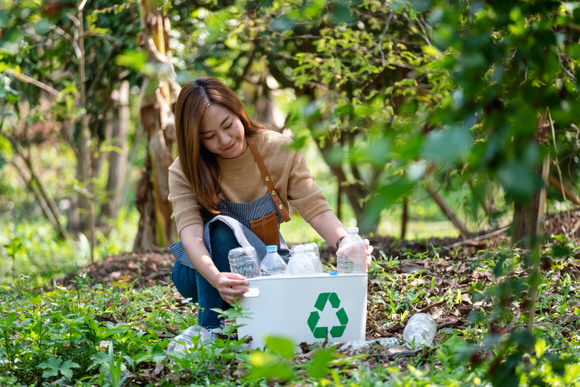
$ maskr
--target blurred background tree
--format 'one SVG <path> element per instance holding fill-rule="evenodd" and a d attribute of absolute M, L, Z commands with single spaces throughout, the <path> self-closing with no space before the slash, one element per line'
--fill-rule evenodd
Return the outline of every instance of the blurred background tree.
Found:
<path fill-rule="evenodd" d="M 203 75 L 219 77 L 239 93 L 253 116 L 277 130 L 291 132 L 297 149 L 314 145 L 339 186 L 333 202 L 342 218 L 347 207 L 364 233 L 375 232 L 393 208 L 400 208 L 401 237 L 405 238 L 409 206 L 431 200 L 464 238 L 485 228 L 503 225 L 512 213 L 520 226 L 513 235 L 519 240 L 537 228 L 541 205 L 530 203 L 551 182 L 548 198 L 577 200 L 579 132 L 572 113 L 577 105 L 578 6 L 560 1 L 500 2 L 377 1 L 373 0 L 243 1 L 76 2 L 57 0 L 43 4 L 2 1 L 0 48 L 3 164 L 15 167 L 44 214 L 62 237 L 69 231 L 87 233 L 92 223 L 103 236 L 119 219 L 119 208 L 139 208 L 139 220 L 133 248 L 166 247 L 175 237 L 166 195 L 166 166 L 173 157 L 171 104 L 180 84 Z M 74 174 L 64 168 L 57 184 L 46 184 L 41 167 L 33 162 L 46 138 L 74 156 Z M 551 173 L 540 179 L 540 168 L 552 165 Z M 535 219 L 530 218 L 530 206 L 536 206 Z M 88 221 L 94 203 L 94 221 Z"/>
<path fill-rule="evenodd" d="M 3 1 L 0 64 L 3 71 L 2 136 L 11 143 L 14 156 L 12 161 L 47 217 L 63 237 L 67 231 L 89 233 L 93 241 L 95 224 L 104 229 L 110 228 L 110 218 L 116 217 L 121 206 L 121 198 L 129 187 L 125 183 L 128 160 L 130 118 L 129 113 L 129 89 L 138 79 L 137 73 L 115 63 L 115 57 L 128 48 L 136 47 L 136 34 L 139 28 L 138 11 L 132 3 L 123 4 L 107 1 L 83 2 L 56 0 L 44 3 Z M 74 175 L 61 176 L 57 192 L 48 192 L 32 154 L 42 150 L 48 141 L 61 147 L 66 143 L 74 155 Z M 66 213 L 66 227 L 61 224 L 61 210 Z"/>

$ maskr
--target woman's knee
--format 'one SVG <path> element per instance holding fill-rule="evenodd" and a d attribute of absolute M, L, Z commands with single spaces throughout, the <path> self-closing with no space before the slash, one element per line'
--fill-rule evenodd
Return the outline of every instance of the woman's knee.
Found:
<path fill-rule="evenodd" d="M 176 261 L 172 270 L 172 280 L 178 291 L 184 298 L 191 298 L 194 302 L 197 301 L 198 296 L 196 280 L 195 270 L 188 267 Z"/>
<path fill-rule="evenodd" d="M 212 224 L 210 231 L 210 239 L 212 254 L 212 258 L 218 270 L 223 272 L 230 271 L 228 257 L 227 257 L 230 250 L 239 246 L 234 234 L 228 225 L 220 221 L 217 221 Z"/>
<path fill-rule="evenodd" d="M 229 226 L 223 222 L 219 221 L 215 221 L 211 226 L 210 233 L 210 240 L 212 244 L 218 246 L 235 242 L 235 237 L 233 232 Z"/>

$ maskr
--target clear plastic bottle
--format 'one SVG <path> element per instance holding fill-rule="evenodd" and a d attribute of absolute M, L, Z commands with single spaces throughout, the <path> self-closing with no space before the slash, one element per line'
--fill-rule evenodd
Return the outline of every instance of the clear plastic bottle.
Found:
<path fill-rule="evenodd" d="M 313 264 L 316 273 L 322 273 L 323 271 L 323 267 L 322 263 L 320 259 L 320 254 L 318 246 L 316 243 L 313 242 L 311 243 L 306 244 L 307 248 L 308 253 L 309 251 L 309 256 Z"/>
<path fill-rule="evenodd" d="M 348 233 L 344 238 L 340 244 L 340 248 L 344 250 L 343 254 L 337 256 L 337 269 L 338 273 L 365 273 L 366 271 L 365 263 L 366 257 L 366 253 L 362 239 L 358 234 L 358 227 L 351 227 L 347 229 Z"/>
<path fill-rule="evenodd" d="M 288 273 L 291 275 L 296 275 L 313 274 L 317 272 L 311 257 L 312 253 L 310 250 L 310 246 L 304 244 L 293 246 L 291 257 L 288 263 Z"/>
<path fill-rule="evenodd" d="M 429 314 L 423 313 L 417 313 L 410 317 L 403 331 L 403 338 L 407 343 L 417 345 L 431 345 L 435 336 L 437 328 L 437 325 L 435 321 Z"/>
<path fill-rule="evenodd" d="M 228 257 L 231 272 L 240 274 L 247 278 L 252 278 L 260 276 L 260 268 L 259 270 L 257 255 L 255 249 L 252 247 L 242 248 L 244 247 L 240 247 L 229 250 Z"/>
<path fill-rule="evenodd" d="M 287 275 L 287 265 L 277 252 L 277 245 L 267 245 L 266 248 L 267 252 L 262 261 L 260 267 L 261 274 L 264 276 Z"/>

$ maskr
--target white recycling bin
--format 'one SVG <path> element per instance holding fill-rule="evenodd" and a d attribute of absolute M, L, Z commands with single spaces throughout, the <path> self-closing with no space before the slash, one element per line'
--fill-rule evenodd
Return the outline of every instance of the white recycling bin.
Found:
<path fill-rule="evenodd" d="M 259 277 L 250 279 L 250 290 L 241 302 L 244 314 L 235 322 L 242 326 L 238 328 L 238 337 L 251 336 L 250 348 L 263 348 L 265 336 L 285 337 L 293 340 L 295 344 L 323 341 L 327 338 L 330 342 L 365 341 L 367 300 L 367 273 L 334 274 L 322 273 L 315 275 L 272 277 Z"/>

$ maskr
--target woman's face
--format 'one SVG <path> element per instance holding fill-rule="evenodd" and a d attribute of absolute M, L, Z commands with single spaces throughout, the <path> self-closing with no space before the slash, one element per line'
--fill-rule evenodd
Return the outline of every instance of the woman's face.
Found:
<path fill-rule="evenodd" d="M 206 110 L 201 123 L 200 130 L 200 136 L 202 144 L 205 148 L 219 157 L 228 159 L 238 157 L 244 152 L 246 145 L 243 125 L 238 116 L 226 108 L 220 105 L 212 104 Z"/>

